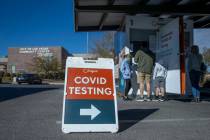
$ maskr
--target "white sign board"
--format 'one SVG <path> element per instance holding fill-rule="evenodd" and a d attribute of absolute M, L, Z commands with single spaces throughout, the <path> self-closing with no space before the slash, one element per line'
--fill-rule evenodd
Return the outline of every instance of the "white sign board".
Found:
<path fill-rule="evenodd" d="M 64 92 L 63 107 L 62 126 L 62 130 L 64 133 L 79 132 L 110 132 L 114 133 L 118 131 L 118 118 L 117 105 L 115 84 L 114 73 L 114 63 L 112 59 L 106 59 L 100 58 L 97 60 L 84 60 L 80 57 L 68 57 L 66 64 L 65 85 Z"/>
<path fill-rule="evenodd" d="M 160 27 L 159 38 L 159 43 L 156 56 L 157 62 L 161 60 L 163 61 L 164 65 L 167 69 L 168 70 L 167 74 L 166 83 L 166 92 L 170 93 L 181 94 L 180 79 L 180 54 L 179 56 L 180 48 L 179 29 L 179 18 L 177 18 L 167 24 L 161 28 Z"/>

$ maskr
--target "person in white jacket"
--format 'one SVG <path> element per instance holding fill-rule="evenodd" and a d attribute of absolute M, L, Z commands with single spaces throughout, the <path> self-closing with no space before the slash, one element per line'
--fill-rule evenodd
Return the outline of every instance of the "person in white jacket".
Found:
<path fill-rule="evenodd" d="M 161 60 L 157 62 L 156 61 L 153 75 L 153 79 L 155 80 L 155 94 L 154 101 L 164 101 L 165 99 L 164 100 L 165 94 L 165 80 L 167 76 L 167 70 L 164 66 L 164 64 L 162 60 Z"/>

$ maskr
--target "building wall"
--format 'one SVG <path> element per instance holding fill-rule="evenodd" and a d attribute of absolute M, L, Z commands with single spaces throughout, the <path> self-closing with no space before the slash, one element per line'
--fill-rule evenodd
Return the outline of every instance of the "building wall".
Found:
<path fill-rule="evenodd" d="M 65 60 L 67 55 L 68 57 L 68 52 L 63 52 L 64 48 L 60 47 L 41 47 L 37 46 L 39 47 L 34 47 L 8 48 L 8 65 L 7 70 L 9 73 L 13 73 L 22 72 L 31 73 L 33 72 L 34 58 L 39 57 L 56 57 L 59 63 L 63 65 L 63 61 L 65 61 L 64 58 Z"/>

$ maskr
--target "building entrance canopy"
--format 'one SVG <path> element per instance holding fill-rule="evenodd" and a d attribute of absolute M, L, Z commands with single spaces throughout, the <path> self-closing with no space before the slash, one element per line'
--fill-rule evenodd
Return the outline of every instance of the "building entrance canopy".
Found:
<path fill-rule="evenodd" d="M 210 28 L 210 0 L 74 0 L 74 25 L 75 31 L 122 31 L 124 28 L 126 15 L 144 15 L 150 17 L 157 17 L 161 19 L 164 18 L 175 18 L 179 16 L 183 16 L 186 20 L 187 19 L 193 20 L 194 24 L 194 28 Z"/>

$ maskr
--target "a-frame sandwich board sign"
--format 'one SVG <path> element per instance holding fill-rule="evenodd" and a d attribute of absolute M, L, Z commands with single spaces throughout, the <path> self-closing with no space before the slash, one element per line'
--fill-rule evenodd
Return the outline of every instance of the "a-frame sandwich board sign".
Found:
<path fill-rule="evenodd" d="M 98 60 L 85 60 L 80 57 L 68 57 L 66 62 L 65 81 L 64 93 L 63 104 L 62 129 L 63 133 L 80 132 L 110 132 L 114 133 L 118 131 L 118 119 L 117 104 L 115 84 L 114 71 L 114 63 L 112 59 L 99 58 Z"/>

